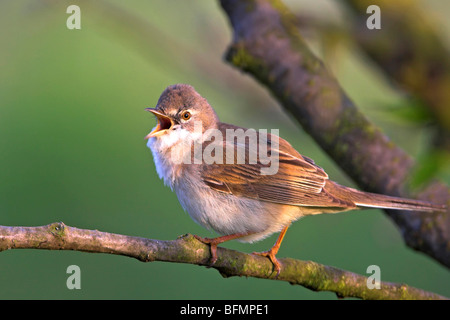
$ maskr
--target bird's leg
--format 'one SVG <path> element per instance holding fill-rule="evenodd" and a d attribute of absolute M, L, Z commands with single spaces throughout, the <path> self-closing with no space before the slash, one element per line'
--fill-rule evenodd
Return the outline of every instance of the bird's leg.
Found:
<path fill-rule="evenodd" d="M 222 243 L 227 241 L 236 239 L 244 237 L 249 235 L 252 233 L 237 233 L 235 234 L 227 235 L 219 237 L 213 238 L 205 238 L 195 235 L 194 236 L 196 239 L 206 244 L 210 245 L 211 257 L 210 261 L 211 265 L 214 265 L 217 260 L 217 246 Z"/>
<path fill-rule="evenodd" d="M 274 245 L 270 250 L 263 252 L 254 252 L 253 254 L 264 256 L 269 258 L 273 265 L 273 270 L 276 271 L 276 276 L 278 276 L 279 275 L 281 270 L 281 266 L 279 262 L 275 256 L 277 253 L 280 247 L 282 241 L 289 226 L 289 225 L 282 229 L 277 240 Z"/>

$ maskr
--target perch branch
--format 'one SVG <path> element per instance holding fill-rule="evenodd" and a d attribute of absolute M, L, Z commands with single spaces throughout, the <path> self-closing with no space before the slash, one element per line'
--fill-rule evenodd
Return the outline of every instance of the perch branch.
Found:
<path fill-rule="evenodd" d="M 106 253 L 132 257 L 144 262 L 161 261 L 193 264 L 203 266 L 209 266 L 210 252 L 208 246 L 195 239 L 192 235 L 186 235 L 172 241 L 163 241 L 77 228 L 68 226 L 61 222 L 57 222 L 45 226 L 33 227 L 18 227 L 0 226 L 0 252 L 11 249 L 36 249 L 59 250 L 71 250 L 95 253 Z M 282 270 L 278 277 L 274 278 L 272 271 L 272 265 L 268 259 L 257 255 L 247 254 L 224 248 L 218 248 L 218 260 L 212 267 L 218 270 L 224 277 L 243 276 L 277 280 L 303 286 L 315 291 L 330 291 L 341 297 L 355 297 L 365 299 L 449 299 L 434 293 L 428 292 L 405 285 L 385 282 L 380 283 L 381 289 L 368 289 L 366 277 L 350 272 L 308 261 L 303 261 L 286 258 L 279 261 L 283 264 Z"/>
<path fill-rule="evenodd" d="M 224 58 L 239 69 L 250 74 L 267 87 L 280 103 L 336 162 L 363 190 L 403 197 L 414 197 L 408 190 L 408 178 L 414 165 L 413 159 L 391 141 L 359 111 L 324 65 L 309 49 L 303 40 L 296 26 L 295 18 L 279 0 L 220 0 L 221 5 L 228 17 L 233 30 L 233 39 Z M 427 254 L 448 267 L 450 263 L 450 211 L 443 213 L 395 212 L 391 210 L 386 212 L 397 224 L 408 246 Z M 450 190 L 440 182 L 432 181 L 415 197 L 440 204 L 450 204 Z"/>

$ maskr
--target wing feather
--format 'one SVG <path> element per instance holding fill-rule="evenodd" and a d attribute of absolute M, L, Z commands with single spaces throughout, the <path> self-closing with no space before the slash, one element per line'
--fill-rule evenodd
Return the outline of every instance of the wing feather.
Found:
<path fill-rule="evenodd" d="M 278 152 L 278 171 L 272 175 L 261 175 L 261 169 L 271 165 L 262 163 L 258 155 L 256 163 L 249 163 L 249 149 L 247 144 L 233 144 L 236 159 L 236 153 L 239 148 L 245 148 L 245 163 L 226 163 L 220 164 L 215 163 L 201 165 L 201 175 L 204 183 L 216 191 L 269 202 L 299 206 L 332 207 L 347 207 L 355 204 L 335 198 L 324 189 L 328 176 L 323 169 L 316 165 L 312 159 L 302 156 L 285 140 L 279 138 L 279 148 L 275 150 L 272 144 L 271 156 Z M 267 142 L 271 143 L 272 136 L 267 134 Z M 225 142 L 224 147 L 230 147 L 229 143 Z"/>

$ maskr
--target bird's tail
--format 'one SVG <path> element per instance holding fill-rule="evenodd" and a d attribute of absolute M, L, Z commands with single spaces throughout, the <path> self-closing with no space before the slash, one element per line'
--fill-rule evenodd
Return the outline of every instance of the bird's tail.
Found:
<path fill-rule="evenodd" d="M 343 199 L 352 201 L 357 207 L 364 208 L 371 208 L 394 209 L 399 210 L 422 211 L 426 212 L 441 211 L 446 211 L 446 205 L 438 205 L 425 201 L 402 198 L 360 191 L 355 189 L 343 186 L 329 180 L 327 182 L 326 189 L 333 195 Z"/>

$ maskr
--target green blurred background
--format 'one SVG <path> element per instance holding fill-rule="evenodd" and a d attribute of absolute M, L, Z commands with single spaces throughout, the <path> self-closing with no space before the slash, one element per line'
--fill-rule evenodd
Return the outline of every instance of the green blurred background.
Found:
<path fill-rule="evenodd" d="M 255 128 L 280 128 L 280 136 L 287 139 L 302 153 L 312 158 L 327 171 L 333 180 L 352 186 L 352 182 L 297 124 L 287 116 L 273 98 L 252 79 L 229 66 L 222 58 L 232 35 L 227 19 L 216 1 L 160 1 L 75 1 L 0 0 L 0 226 L 36 226 L 61 221 L 71 226 L 156 239 L 173 239 L 185 233 L 213 236 L 210 232 L 195 224 L 182 209 L 175 196 L 158 178 L 144 137 L 155 124 L 155 119 L 143 109 L 154 106 L 164 87 L 176 83 L 190 83 L 214 106 L 222 121 Z M 245 278 L 222 278 L 217 271 L 197 266 L 160 262 L 146 263 L 120 256 L 63 251 L 12 250 L 0 253 L 0 299 L 336 299 L 332 293 L 318 293 L 282 282 Z M 381 280 L 403 283 L 450 297 L 450 272 L 431 259 L 406 247 L 395 225 L 379 209 L 306 218 L 291 226 L 278 256 L 310 260 L 363 274 L 370 264 L 381 266 Z M 347 43 L 334 45 L 332 55 L 322 55 L 317 39 L 309 38 L 310 45 L 325 58 L 342 85 L 358 106 L 397 143 L 415 157 L 420 157 L 428 142 L 430 133 L 426 128 L 389 115 L 389 107 L 406 104 L 405 98 L 393 89 L 380 72 Z M 303 1 L 285 2 L 294 10 L 325 16 L 339 23 L 346 18 L 335 1 Z M 443 0 L 426 3 L 448 40 L 450 27 L 446 21 L 450 6 Z M 276 239 L 275 235 L 257 244 L 225 243 L 225 247 L 248 252 L 267 250 Z M 66 9 L 72 3 L 81 7 L 81 30 L 68 30 Z M 73 263 L 81 268 L 81 290 L 68 290 L 66 268 Z"/>

